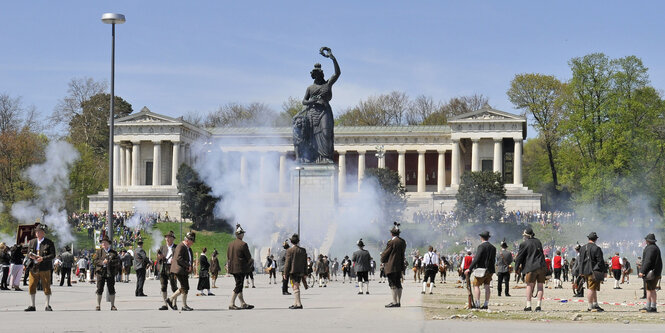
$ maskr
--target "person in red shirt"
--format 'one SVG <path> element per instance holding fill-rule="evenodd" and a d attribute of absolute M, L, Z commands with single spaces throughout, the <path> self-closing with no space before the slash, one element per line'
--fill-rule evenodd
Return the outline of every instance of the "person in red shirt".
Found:
<path fill-rule="evenodd" d="M 554 288 L 557 289 L 561 289 L 563 288 L 561 279 L 562 263 L 563 260 L 561 256 L 561 251 L 557 250 L 552 262 L 554 274 L 554 284 L 555 284 Z"/>
<path fill-rule="evenodd" d="M 467 253 L 464 257 L 461 264 L 460 271 L 460 278 L 462 281 L 463 286 L 465 286 L 466 280 L 463 275 L 465 270 L 469 267 L 473 259 L 472 253 L 471 251 L 467 251 Z"/>
<path fill-rule="evenodd" d="M 546 263 L 546 272 L 547 270 L 546 277 L 546 286 L 548 285 L 552 276 L 552 260 L 551 260 L 549 255 L 546 255 L 545 261 Z M 556 288 L 556 283 L 555 286 Z"/>
<path fill-rule="evenodd" d="M 622 289 L 619 285 L 621 276 L 622 266 L 622 261 L 620 257 L 618 252 L 616 252 L 614 256 L 611 259 L 611 267 L 613 276 L 615 280 L 614 287 L 614 289 Z"/>

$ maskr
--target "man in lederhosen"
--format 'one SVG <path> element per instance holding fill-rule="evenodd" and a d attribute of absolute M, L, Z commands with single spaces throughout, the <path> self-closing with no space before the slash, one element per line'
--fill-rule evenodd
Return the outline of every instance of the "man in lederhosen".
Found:
<path fill-rule="evenodd" d="M 289 307 L 291 309 L 302 309 L 303 307 L 301 302 L 300 289 L 300 284 L 303 280 L 307 269 L 307 254 L 305 249 L 299 246 L 299 234 L 294 234 L 291 238 L 292 247 L 287 250 L 285 256 L 285 261 L 283 273 L 287 280 L 290 278 L 293 284 L 294 304 Z"/>
<path fill-rule="evenodd" d="M 195 241 L 195 233 L 191 230 L 186 236 L 184 240 L 176 246 L 170 270 L 171 275 L 174 275 L 181 287 L 169 298 L 167 298 L 166 303 L 171 309 L 176 310 L 175 305 L 175 301 L 178 296 L 182 295 L 182 311 L 192 311 L 193 309 L 187 305 L 187 298 L 189 287 L 189 275 L 193 270 L 193 261 L 194 263 L 193 253 L 191 247 Z"/>
<path fill-rule="evenodd" d="M 599 306 L 597 298 L 597 292 L 600 291 L 600 285 L 606 276 L 607 274 L 607 266 L 604 259 L 602 249 L 598 246 L 595 243 L 598 238 L 597 232 L 592 232 L 587 236 L 588 240 L 588 243 L 581 247 L 579 256 L 580 274 L 586 278 L 588 293 L 587 291 L 588 311 L 597 312 L 602 312 L 605 310 Z"/>
<path fill-rule="evenodd" d="M 101 310 L 101 302 L 105 284 L 106 284 L 111 304 L 111 311 L 117 311 L 115 304 L 115 288 L 116 276 L 120 267 L 121 267 L 120 259 L 116 251 L 111 248 L 111 242 L 106 233 L 101 240 L 101 248 L 95 251 L 94 262 L 97 288 L 96 292 L 97 298 L 96 312 Z"/>
<path fill-rule="evenodd" d="M 358 294 L 363 294 L 363 286 L 365 286 L 366 294 L 369 295 L 369 273 L 371 257 L 370 253 L 364 249 L 364 243 L 361 238 L 357 243 L 359 249 L 353 253 L 351 261 L 354 263 L 354 267 L 356 272 L 359 290 Z"/>
<path fill-rule="evenodd" d="M 384 265 L 384 270 L 388 280 L 392 295 L 393 301 L 385 306 L 386 308 L 401 307 L 402 283 L 402 274 L 405 268 L 405 256 L 406 244 L 405 240 L 398 236 L 400 235 L 399 223 L 394 222 L 394 226 L 390 230 L 392 238 L 387 243 L 385 250 L 381 252 L 381 261 Z"/>
<path fill-rule="evenodd" d="M 229 307 L 230 310 L 252 309 L 254 306 L 246 303 L 243 296 L 243 282 L 245 277 L 251 270 L 253 261 L 247 243 L 243 241 L 245 232 L 239 224 L 237 224 L 235 233 L 236 239 L 229 243 L 227 252 L 228 268 L 229 273 L 233 275 L 235 280 L 235 286 Z M 240 301 L 240 307 L 236 306 L 235 303 L 237 297 Z"/>
<path fill-rule="evenodd" d="M 537 312 L 541 311 L 542 299 L 543 299 L 545 278 L 547 271 L 547 265 L 545 261 L 542 244 L 540 240 L 536 238 L 532 228 L 528 226 L 523 232 L 524 241 L 519 246 L 518 252 L 515 261 L 516 271 L 521 274 L 525 274 L 526 292 L 526 306 L 523 311 L 532 311 L 531 301 L 534 288 L 537 288 L 537 304 L 535 310 Z"/>
<path fill-rule="evenodd" d="M 489 231 L 480 232 L 481 243 L 478 247 L 474 258 L 469 267 L 465 272 L 465 274 L 469 274 L 475 270 L 473 284 L 474 288 L 473 289 L 476 308 L 484 309 L 488 309 L 489 300 L 491 295 L 490 288 L 490 282 L 495 271 L 496 255 L 496 249 L 489 241 L 490 235 Z M 483 286 L 485 291 L 485 300 L 482 306 L 480 303 L 480 286 Z M 480 274 L 483 269 L 484 273 Z"/>
<path fill-rule="evenodd" d="M 657 294 L 656 290 L 657 282 L 660 280 L 662 272 L 662 260 L 660 248 L 655 244 L 656 240 L 655 235 L 651 233 L 645 237 L 646 243 L 647 244 L 643 252 L 643 260 L 641 268 L 638 275 L 644 279 L 644 287 L 646 292 L 647 300 L 645 308 L 640 309 L 641 312 L 657 313 Z"/>
<path fill-rule="evenodd" d="M 440 259 L 437 253 L 434 251 L 433 246 L 430 245 L 428 248 L 428 252 L 424 255 L 422 260 L 420 266 L 424 269 L 424 276 L 422 284 L 422 294 L 426 294 L 426 287 L 430 286 L 429 287 L 429 294 L 432 294 L 433 289 L 436 275 L 439 271 L 439 267 Z M 417 267 L 419 270 L 421 267 Z"/>
<path fill-rule="evenodd" d="M 38 285 L 40 282 L 46 297 L 46 304 L 45 311 L 53 311 L 50 305 L 51 287 L 51 270 L 53 266 L 53 260 L 55 257 L 56 251 L 54 243 L 49 239 L 45 237 L 45 226 L 40 224 L 36 227 L 35 232 L 36 238 L 32 239 L 28 244 L 28 256 L 32 261 L 32 265 L 25 271 L 29 270 L 29 293 L 31 300 L 31 305 L 24 311 L 36 311 L 35 304 L 35 297 Z"/>
<path fill-rule="evenodd" d="M 168 305 L 166 301 L 168 297 L 167 294 L 167 287 L 170 282 L 172 292 L 175 293 L 178 289 L 175 275 L 170 274 L 171 268 L 175 253 L 176 245 L 174 242 L 175 236 L 173 231 L 170 231 L 164 236 L 166 244 L 161 246 L 157 253 L 157 255 L 159 266 L 159 276 L 161 287 L 161 293 L 164 304 L 158 310 L 168 310 Z M 173 301 L 173 307 L 177 309 L 176 298 Z"/>

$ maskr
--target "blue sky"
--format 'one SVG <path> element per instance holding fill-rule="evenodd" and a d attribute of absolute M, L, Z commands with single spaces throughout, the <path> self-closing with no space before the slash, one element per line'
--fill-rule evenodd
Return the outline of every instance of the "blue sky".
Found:
<path fill-rule="evenodd" d="M 176 117 L 191 112 L 209 112 L 229 102 L 263 102 L 278 110 L 290 95 L 300 99 L 311 82 L 309 72 L 315 62 L 321 62 L 328 77 L 332 71 L 331 62 L 317 54 L 321 45 L 330 47 L 340 62 L 342 75 L 335 87 L 332 105 L 336 113 L 369 96 L 399 90 L 414 97 L 420 94 L 430 95 L 436 100 L 477 93 L 489 97 L 490 104 L 501 110 L 516 112 L 506 95 L 511 79 L 518 73 L 535 72 L 554 75 L 563 80 L 570 78 L 568 59 L 594 52 L 603 52 L 613 58 L 631 55 L 639 56 L 648 68 L 653 87 L 665 89 L 664 4 L 660 2 L 588 1 L 239 1 L 117 1 L 6 1 L 0 11 L 0 92 L 21 97 L 26 105 L 34 105 L 43 117 L 51 114 L 58 100 L 66 96 L 67 84 L 72 78 L 85 76 L 108 81 L 110 76 L 110 26 L 99 21 L 103 12 L 118 12 L 127 16 L 127 23 L 117 27 L 116 54 L 116 94 L 130 102 L 136 111 L 145 106 L 156 112 Z"/>

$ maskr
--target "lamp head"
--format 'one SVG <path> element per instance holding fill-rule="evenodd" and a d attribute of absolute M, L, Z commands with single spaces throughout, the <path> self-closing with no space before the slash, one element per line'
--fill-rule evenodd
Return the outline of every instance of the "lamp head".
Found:
<path fill-rule="evenodd" d="M 103 14 L 101 19 L 103 23 L 110 24 L 121 24 L 126 22 L 125 17 L 123 14 L 113 13 L 107 13 Z"/>

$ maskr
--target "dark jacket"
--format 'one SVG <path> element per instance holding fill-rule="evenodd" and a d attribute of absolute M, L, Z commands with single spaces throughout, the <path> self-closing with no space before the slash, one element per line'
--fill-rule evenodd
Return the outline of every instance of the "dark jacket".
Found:
<path fill-rule="evenodd" d="M 210 263 L 210 270 L 209 270 L 211 275 L 216 275 L 218 274 L 220 270 L 220 266 L 219 261 L 217 256 L 213 255 L 213 256 Z"/>
<path fill-rule="evenodd" d="M 119 257 L 116 251 L 112 249 L 109 249 L 108 254 L 103 248 L 99 248 L 101 249 L 96 250 L 94 257 L 94 269 L 96 274 L 107 277 L 113 277 L 118 274 L 118 270 L 121 265 Z M 108 260 L 105 266 L 103 262 L 105 259 Z"/>
<path fill-rule="evenodd" d="M 541 268 L 546 268 L 546 264 L 542 244 L 539 239 L 535 238 L 529 238 L 519 245 L 518 253 L 515 258 L 516 268 L 517 269 L 524 274 L 535 271 Z"/>
<path fill-rule="evenodd" d="M 296 245 L 287 248 L 285 257 L 284 272 L 288 275 L 294 275 L 298 276 L 305 275 L 307 268 L 307 254 L 305 249 Z"/>
<path fill-rule="evenodd" d="M 509 272 L 509 268 L 513 261 L 513 256 L 511 252 L 506 250 L 502 250 L 497 257 L 497 273 L 507 273 Z"/>
<path fill-rule="evenodd" d="M 405 240 L 397 236 L 387 242 L 385 250 L 381 254 L 381 263 L 384 263 L 384 270 L 385 274 L 396 273 L 402 273 L 405 269 L 405 254 L 406 244 Z"/>
<path fill-rule="evenodd" d="M 371 256 L 368 250 L 360 249 L 353 253 L 351 260 L 355 263 L 354 267 L 356 272 L 365 272 L 369 271 L 370 267 Z"/>
<path fill-rule="evenodd" d="M 496 248 L 492 244 L 487 241 L 483 241 L 478 247 L 476 253 L 473 260 L 470 265 L 469 269 L 473 270 L 477 268 L 486 268 L 486 274 L 490 274 L 495 272 L 496 254 Z"/>
<path fill-rule="evenodd" d="M 134 252 L 134 265 L 135 269 L 145 269 L 146 267 L 147 255 L 145 251 L 142 247 L 138 247 Z"/>
<path fill-rule="evenodd" d="M 74 258 L 73 254 L 67 251 L 61 253 L 62 268 L 72 268 L 74 262 Z"/>
<path fill-rule="evenodd" d="M 38 240 L 39 239 L 35 238 L 30 241 L 28 245 L 29 253 L 33 253 L 38 255 L 42 257 L 42 262 L 40 263 L 35 262 L 32 268 L 32 272 L 46 271 L 50 271 L 53 267 L 53 260 L 55 257 L 56 251 L 54 243 L 49 239 L 45 237 L 40 245 L 39 252 L 37 249 Z"/>
<path fill-rule="evenodd" d="M 661 276 L 662 274 L 662 262 L 661 253 L 659 247 L 655 244 L 648 244 L 643 251 L 642 259 L 643 259 L 641 268 L 639 272 L 646 276 L 649 271 L 653 269 L 656 277 Z"/>
<path fill-rule="evenodd" d="M 192 266 L 193 256 L 192 250 L 183 243 L 182 242 L 177 245 L 174 253 L 174 257 L 171 264 L 170 272 L 178 275 L 183 276 L 188 274 L 188 268 Z M 192 258 L 192 260 L 189 259 Z"/>
<path fill-rule="evenodd" d="M 16 265 L 21 265 L 23 264 L 24 256 L 19 245 L 14 247 L 13 248 L 12 246 L 10 263 Z"/>
<path fill-rule="evenodd" d="M 607 266 L 604 260 L 603 255 L 602 249 L 595 244 L 590 242 L 581 247 L 580 251 L 579 260 L 579 274 L 586 276 L 591 276 L 594 272 L 607 273 Z"/>
<path fill-rule="evenodd" d="M 247 243 L 237 238 L 228 244 L 228 249 L 227 253 L 228 265 L 228 272 L 231 274 L 244 274 L 252 272 L 253 261 Z"/>
<path fill-rule="evenodd" d="M 209 271 L 210 265 L 206 255 L 205 254 L 201 254 L 199 260 L 199 275 L 203 275 L 201 274 L 204 273 L 207 275 L 208 271 Z"/>
<path fill-rule="evenodd" d="M 178 245 L 175 243 L 171 245 L 172 249 L 172 254 L 170 258 L 168 257 L 169 247 L 167 244 L 162 245 L 159 250 L 162 254 L 163 258 L 159 260 L 160 265 L 161 264 L 168 264 L 169 258 L 172 262 L 175 255 L 175 249 L 177 246 Z"/>

